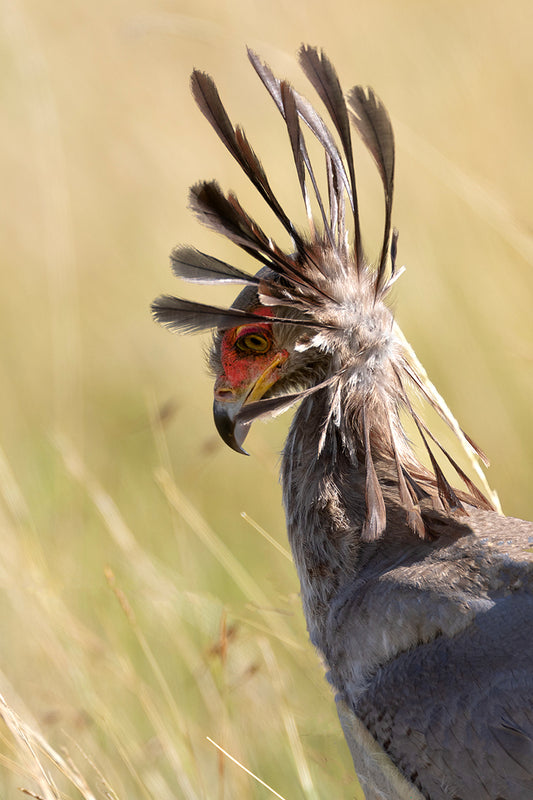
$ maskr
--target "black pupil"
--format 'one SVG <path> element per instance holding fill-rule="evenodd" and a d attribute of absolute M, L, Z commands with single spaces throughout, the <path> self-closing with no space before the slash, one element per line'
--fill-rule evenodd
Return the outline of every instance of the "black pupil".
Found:
<path fill-rule="evenodd" d="M 244 336 L 238 340 L 237 345 L 242 351 L 249 351 L 262 353 L 268 351 L 269 344 L 266 338 L 258 334 L 251 333 Z"/>

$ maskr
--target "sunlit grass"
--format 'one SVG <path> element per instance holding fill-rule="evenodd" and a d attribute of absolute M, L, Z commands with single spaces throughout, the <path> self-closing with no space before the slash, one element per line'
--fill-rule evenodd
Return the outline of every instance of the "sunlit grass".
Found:
<path fill-rule="evenodd" d="M 247 460 L 223 447 L 211 422 L 211 386 L 204 369 L 202 341 L 172 337 L 152 324 L 148 304 L 159 292 L 183 293 L 169 273 L 168 252 L 178 242 L 190 242 L 251 269 L 244 256 L 200 228 L 186 209 L 187 187 L 200 178 L 218 177 L 269 228 L 271 220 L 189 98 L 188 76 L 193 65 L 214 73 L 234 119 L 244 124 L 284 203 L 304 220 L 285 132 L 274 107 L 246 62 L 244 44 L 250 45 L 309 94 L 292 55 L 302 40 L 325 46 L 345 82 L 371 83 L 389 107 L 397 134 L 397 193 L 394 219 L 400 230 L 399 261 L 408 267 L 397 288 L 398 321 L 457 419 L 490 456 L 489 476 L 507 514 L 533 516 L 531 454 L 532 165 L 529 154 L 533 114 L 528 100 L 533 69 L 526 4 L 395 2 L 384 0 L 361 7 L 341 1 L 330 14 L 321 3 L 202 2 L 189 7 L 173 2 L 56 3 L 15 0 L 3 8 L 2 75 L 4 125 L 0 126 L 0 166 L 3 187 L 1 300 L 0 577 L 0 796 L 47 798 L 264 798 L 360 798 L 322 667 L 308 640 L 285 535 L 277 473 L 287 418 L 253 427 Z M 369 160 L 358 150 L 365 239 L 369 252 L 382 224 L 380 186 Z M 232 292 L 186 288 L 187 296 L 223 304 Z"/>
<path fill-rule="evenodd" d="M 296 596 L 269 596 L 181 492 L 167 472 L 156 476 L 168 501 L 184 524 L 180 535 L 194 535 L 200 544 L 197 555 L 210 552 L 241 595 L 240 602 L 224 605 L 220 599 L 192 589 L 189 579 L 147 553 L 127 524 L 114 501 L 88 471 L 68 442 L 61 440 L 56 444 L 67 475 L 83 488 L 113 547 L 107 554 L 114 567 L 102 566 L 109 591 L 99 602 L 92 630 L 86 626 L 57 592 L 57 577 L 34 561 L 32 548 L 25 548 L 13 519 L 5 518 L 3 594 L 24 621 L 30 665 L 24 664 L 17 679 L 40 683 L 43 691 L 37 706 L 50 738 L 59 740 L 70 754 L 66 762 L 28 721 L 29 709 L 16 712 L 6 705 L 2 714 L 15 741 L 5 740 L 21 760 L 22 786 L 45 796 L 60 796 L 60 777 L 49 777 L 49 761 L 86 797 L 106 790 L 96 770 L 100 770 L 119 797 L 142 796 L 173 797 L 211 797 L 216 785 L 219 796 L 253 796 L 253 782 L 241 771 L 221 763 L 205 737 L 221 742 L 238 760 L 275 788 L 296 781 L 306 796 L 315 797 L 346 777 L 346 763 L 335 754 L 334 741 L 338 739 L 333 712 L 312 724 L 300 722 L 307 692 L 326 699 L 329 693 L 305 639 Z M 4 482 L 5 499 L 19 518 L 24 504 L 16 483 Z M 21 701 L 6 675 L 4 694 L 11 694 L 14 709 Z M 96 788 L 86 788 L 76 770 L 80 770 Z M 272 548 L 272 561 L 285 559 Z"/>

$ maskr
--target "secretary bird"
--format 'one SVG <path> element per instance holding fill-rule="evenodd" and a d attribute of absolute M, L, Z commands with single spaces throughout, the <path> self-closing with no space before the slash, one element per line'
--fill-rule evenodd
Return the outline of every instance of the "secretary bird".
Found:
<path fill-rule="evenodd" d="M 292 247 L 287 253 L 247 214 L 233 193 L 225 194 L 215 181 L 199 182 L 190 191 L 190 205 L 201 222 L 230 239 L 261 265 L 255 276 L 190 247 L 177 247 L 171 257 L 174 275 L 195 283 L 233 283 L 245 285 L 229 310 L 162 295 L 151 306 L 156 321 L 183 334 L 215 329 L 209 361 L 214 377 L 214 420 L 223 441 L 240 454 L 251 423 L 299 404 L 284 447 L 281 473 L 288 534 L 301 586 L 301 596 L 310 639 L 323 656 L 357 774 L 368 799 L 525 800 L 533 797 L 533 524 L 500 515 L 439 442 L 409 399 L 419 393 L 483 460 L 480 450 L 455 427 L 445 406 L 424 378 L 419 364 L 400 333 L 386 300 L 401 271 L 396 267 L 397 233 L 391 226 L 395 157 L 393 131 L 387 111 L 372 89 L 355 86 L 344 96 L 335 69 L 322 51 L 302 45 L 298 60 L 329 114 L 331 129 L 307 100 L 249 50 L 249 59 L 285 121 L 309 227 L 304 234 L 285 213 L 242 129 L 231 124 L 212 78 L 196 69 L 191 76 L 192 93 L 200 109 L 289 235 Z M 383 184 L 385 201 L 384 230 L 379 258 L 373 263 L 366 258 L 362 245 L 351 134 L 351 125 L 370 151 Z M 321 192 L 303 132 L 317 140 L 325 155 L 327 197 Z M 411 417 L 431 468 L 422 465 L 404 431 L 403 419 Z M 462 490 L 451 486 L 435 455 L 446 458 L 464 485 Z"/>

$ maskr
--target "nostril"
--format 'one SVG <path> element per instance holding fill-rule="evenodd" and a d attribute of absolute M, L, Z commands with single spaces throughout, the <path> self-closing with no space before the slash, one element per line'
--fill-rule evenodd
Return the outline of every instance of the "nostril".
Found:
<path fill-rule="evenodd" d="M 234 393 L 232 389 L 218 389 L 215 394 L 216 399 L 225 400 L 231 399 L 234 395 Z"/>

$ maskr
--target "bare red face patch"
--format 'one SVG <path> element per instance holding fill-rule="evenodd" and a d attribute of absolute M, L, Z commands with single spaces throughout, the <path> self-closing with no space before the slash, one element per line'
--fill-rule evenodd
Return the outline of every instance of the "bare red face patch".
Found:
<path fill-rule="evenodd" d="M 215 393 L 219 395 L 227 395 L 227 399 L 233 396 L 251 392 L 251 397 L 255 391 L 260 396 L 277 381 L 280 374 L 279 369 L 288 357 L 288 350 L 277 351 L 274 345 L 272 326 L 270 322 L 266 321 L 238 326 L 226 332 L 221 341 L 221 357 L 223 372 L 218 378 L 215 385 Z M 256 314 L 267 318 L 273 316 L 272 308 L 264 307 L 253 310 Z"/>
<path fill-rule="evenodd" d="M 262 323 L 239 326 L 230 330 L 223 337 L 221 347 L 221 358 L 224 375 L 220 376 L 219 380 L 234 388 L 252 383 L 258 375 L 266 369 L 272 359 L 272 329 L 270 323 Z"/>

